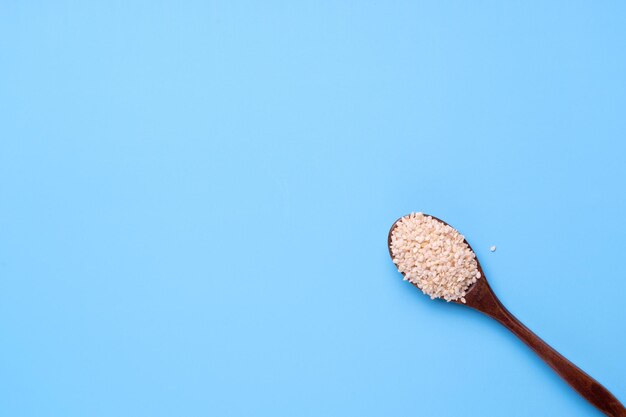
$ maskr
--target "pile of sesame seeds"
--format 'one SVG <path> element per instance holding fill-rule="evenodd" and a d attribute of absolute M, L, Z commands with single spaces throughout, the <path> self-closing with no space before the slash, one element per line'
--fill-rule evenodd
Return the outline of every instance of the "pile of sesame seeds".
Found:
<path fill-rule="evenodd" d="M 475 255 L 464 240 L 464 236 L 453 228 L 429 216 L 419 213 L 413 213 L 399 220 L 392 232 L 390 246 L 392 258 L 405 279 L 414 284 L 433 299 L 442 298 L 448 301 L 459 300 L 464 303 L 467 289 L 481 277 Z"/>

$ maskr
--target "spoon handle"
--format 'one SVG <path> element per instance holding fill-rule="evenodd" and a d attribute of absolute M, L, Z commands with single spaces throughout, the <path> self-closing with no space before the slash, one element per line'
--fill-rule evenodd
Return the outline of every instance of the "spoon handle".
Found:
<path fill-rule="evenodd" d="M 530 330 L 514 316 L 496 299 L 489 309 L 483 309 L 482 312 L 492 317 L 506 327 L 528 346 L 544 361 L 566 382 L 588 401 L 609 417 L 626 417 L 626 409 L 617 398 L 598 382 L 559 353 Z"/>

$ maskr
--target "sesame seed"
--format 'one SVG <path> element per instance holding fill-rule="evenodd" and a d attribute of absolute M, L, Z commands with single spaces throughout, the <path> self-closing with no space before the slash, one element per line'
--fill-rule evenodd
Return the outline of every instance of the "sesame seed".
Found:
<path fill-rule="evenodd" d="M 432 298 L 442 298 L 448 301 L 460 300 L 465 303 L 464 296 L 471 285 L 481 277 L 475 255 L 460 233 L 450 226 L 422 213 L 412 213 L 398 221 L 392 232 L 390 246 L 393 262 L 404 275 L 404 279 L 411 282 Z"/>

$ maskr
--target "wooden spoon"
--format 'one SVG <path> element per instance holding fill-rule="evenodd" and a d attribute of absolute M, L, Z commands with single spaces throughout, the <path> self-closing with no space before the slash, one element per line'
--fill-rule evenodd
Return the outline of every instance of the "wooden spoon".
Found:
<path fill-rule="evenodd" d="M 531 331 L 507 310 L 497 297 L 489 285 L 481 266 L 477 259 L 478 269 L 481 274 L 481 278 L 469 288 L 465 296 L 466 304 L 459 301 L 452 301 L 458 304 L 467 306 L 479 311 L 496 320 L 508 329 L 526 344 L 566 382 L 583 397 L 606 415 L 613 417 L 626 417 L 626 408 L 604 387 L 598 382 L 560 354 Z M 388 245 L 391 256 L 391 241 L 392 233 L 400 219 L 398 219 L 391 227 L 388 237 Z M 431 215 L 430 217 L 447 225 L 447 223 Z M 471 251 L 471 246 L 465 241 Z"/>

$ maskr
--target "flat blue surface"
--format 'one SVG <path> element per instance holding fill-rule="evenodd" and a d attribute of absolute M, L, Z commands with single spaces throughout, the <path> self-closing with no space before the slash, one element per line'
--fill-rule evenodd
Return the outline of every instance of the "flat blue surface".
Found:
<path fill-rule="evenodd" d="M 625 268 L 626 6 L 623 2 L 419 2 L 65 1 L 55 2 L 7 0 L 0 7 L 0 415 L 9 417 L 182 416 L 600 416 L 511 335 L 487 318 L 465 308 L 432 301 L 401 280 L 385 248 L 388 228 L 399 215 L 421 210 L 445 219 L 464 233 L 477 252 L 492 285 L 510 311 L 626 402 L 626 272 Z"/>

